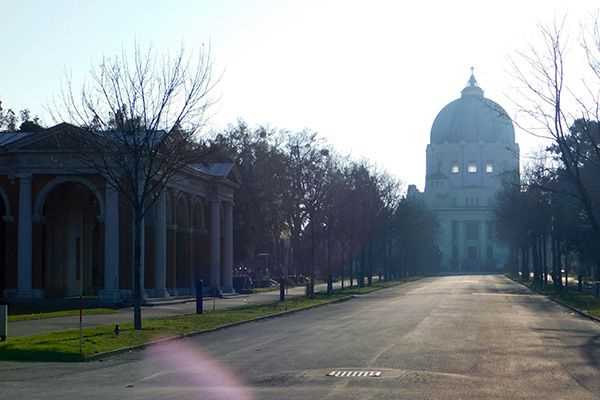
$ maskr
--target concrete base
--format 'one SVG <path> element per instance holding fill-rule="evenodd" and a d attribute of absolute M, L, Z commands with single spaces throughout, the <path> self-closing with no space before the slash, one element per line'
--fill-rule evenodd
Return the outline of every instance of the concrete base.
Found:
<path fill-rule="evenodd" d="M 234 294 L 236 293 L 233 287 L 222 287 L 221 290 L 222 293 L 225 294 Z"/>
<path fill-rule="evenodd" d="M 44 293 L 43 289 L 4 289 L 3 296 L 8 299 L 44 299 Z"/>
<path fill-rule="evenodd" d="M 177 288 L 177 292 L 179 296 L 190 296 L 195 295 L 195 290 L 190 288 Z"/>
<path fill-rule="evenodd" d="M 104 302 L 120 303 L 121 301 L 130 297 L 130 291 L 128 290 L 113 289 L 105 290 L 103 289 L 99 291 L 98 297 Z"/>
<path fill-rule="evenodd" d="M 147 296 L 150 298 L 166 298 L 170 297 L 170 293 L 167 289 L 163 288 L 164 289 L 146 289 Z"/>
<path fill-rule="evenodd" d="M 177 288 L 168 288 L 167 290 L 170 296 L 177 296 L 179 295 L 178 290 Z"/>
<path fill-rule="evenodd" d="M 237 294 L 237 293 L 233 287 L 222 287 L 221 290 L 221 294 L 226 294 L 228 295 Z"/>

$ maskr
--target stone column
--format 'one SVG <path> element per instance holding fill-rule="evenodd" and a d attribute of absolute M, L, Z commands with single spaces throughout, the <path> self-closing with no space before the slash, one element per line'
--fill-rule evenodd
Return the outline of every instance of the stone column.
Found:
<path fill-rule="evenodd" d="M 481 267 L 483 267 L 487 265 L 487 249 L 486 245 L 487 241 L 487 221 L 483 220 L 481 221 L 480 222 L 480 240 L 479 244 L 480 250 L 480 263 Z"/>
<path fill-rule="evenodd" d="M 33 238 L 32 231 L 32 175 L 18 176 L 19 180 L 19 195 L 18 224 L 17 265 L 18 269 L 17 276 L 17 286 L 16 297 L 28 298 L 40 296 L 32 290 L 32 242 Z"/>
<path fill-rule="evenodd" d="M 104 241 L 104 289 L 99 296 L 106 299 L 113 299 L 116 303 L 120 298 L 119 283 L 120 261 L 120 243 L 119 220 L 119 191 L 107 183 L 105 192 L 105 214 L 104 218 L 105 228 L 104 232 L 105 236 Z"/>
<path fill-rule="evenodd" d="M 224 256 L 223 265 L 224 263 L 223 275 L 224 291 L 229 293 L 233 292 L 233 288 L 232 284 L 233 280 L 233 204 L 230 202 L 225 202 L 224 205 Z"/>
<path fill-rule="evenodd" d="M 457 243 L 458 251 L 458 270 L 462 270 L 465 262 L 466 257 L 465 250 L 465 227 L 466 221 L 457 221 L 458 227 L 458 245 Z"/>
<path fill-rule="evenodd" d="M 210 241 L 211 251 L 210 249 L 211 261 L 211 285 L 215 290 L 220 291 L 220 201 L 216 199 L 211 201 L 211 218 Z"/>
<path fill-rule="evenodd" d="M 155 286 L 153 295 L 156 297 L 165 297 L 169 295 L 166 289 L 166 279 L 167 247 L 166 207 L 166 200 L 165 195 L 163 192 L 158 199 L 156 205 L 156 213 L 155 232 L 154 236 L 155 240 Z"/>

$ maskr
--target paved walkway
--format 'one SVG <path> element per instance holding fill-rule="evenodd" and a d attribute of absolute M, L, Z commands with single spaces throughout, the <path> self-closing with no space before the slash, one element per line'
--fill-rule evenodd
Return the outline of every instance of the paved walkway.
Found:
<path fill-rule="evenodd" d="M 22 321 L 8 322 L 8 333 L 9 337 L 25 336 L 79 327 L 79 316 L 61 317 Z M 223 298 L 205 298 L 203 304 L 205 312 L 209 312 L 213 309 L 220 310 L 248 304 L 253 304 L 279 300 L 279 290 L 267 292 L 244 295 L 227 296 Z M 195 301 L 191 296 L 187 302 L 174 302 L 170 304 L 166 304 L 151 306 L 143 306 L 142 311 L 143 318 L 153 318 L 195 313 Z M 85 327 L 128 322 L 133 320 L 133 307 L 120 309 L 114 314 L 84 315 L 83 321 Z M 288 288 L 288 298 L 300 297 L 305 295 L 305 287 Z M 321 292 L 326 291 L 326 284 L 315 285 L 315 292 Z M 340 282 L 334 283 L 334 289 L 340 287 Z"/>

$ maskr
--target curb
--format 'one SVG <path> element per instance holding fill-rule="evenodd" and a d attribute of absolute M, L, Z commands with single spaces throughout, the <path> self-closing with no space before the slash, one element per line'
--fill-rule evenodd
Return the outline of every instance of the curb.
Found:
<path fill-rule="evenodd" d="M 172 341 L 184 339 L 190 337 L 214 332 L 226 329 L 240 325 L 284 316 L 311 309 L 328 305 L 347 301 L 355 298 L 355 295 L 348 295 L 348 296 L 337 299 L 326 303 L 309 306 L 292 310 L 284 311 L 247 320 L 240 321 L 205 330 L 191 332 L 150 342 L 145 343 L 94 354 L 89 356 L 82 356 L 81 361 L 85 362 L 98 360 L 103 358 L 128 352 L 141 350 L 149 346 Z"/>
<path fill-rule="evenodd" d="M 596 322 L 600 322 L 600 318 L 599 318 L 587 313 L 586 312 L 568 304 L 563 302 L 563 301 L 553 297 L 554 296 L 546 296 L 550 299 L 558 304 L 563 306 L 581 315 L 582 316 L 592 320 Z"/>
<path fill-rule="evenodd" d="M 551 295 L 544 294 L 537 291 L 524 284 L 505 275 L 506 278 L 525 287 L 529 290 L 539 295 L 541 295 L 560 305 L 573 311 L 584 317 L 600 323 L 600 318 L 596 317 L 560 300 Z"/>

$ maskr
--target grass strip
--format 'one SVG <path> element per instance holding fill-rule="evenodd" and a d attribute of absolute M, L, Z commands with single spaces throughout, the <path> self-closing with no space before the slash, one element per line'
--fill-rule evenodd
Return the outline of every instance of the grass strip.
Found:
<path fill-rule="evenodd" d="M 113 333 L 114 325 L 105 325 L 83 329 L 83 342 L 82 353 L 79 352 L 79 330 L 73 329 L 57 332 L 22 337 L 10 338 L 4 342 L 0 342 L 0 360 L 31 361 L 83 361 L 87 357 L 100 353 L 146 344 L 157 340 L 208 331 L 224 326 L 284 312 L 284 304 L 279 302 L 249 305 L 219 311 L 209 312 L 200 315 L 192 314 L 163 318 L 156 318 L 143 320 L 143 330 L 134 330 L 132 323 L 120 324 L 121 332 L 118 337 Z M 342 294 L 334 294 L 329 296 L 323 295 L 316 295 L 312 300 L 304 297 L 288 300 L 288 311 L 312 307 L 340 300 L 349 296 Z"/>
<path fill-rule="evenodd" d="M 355 282 L 353 287 L 346 286 L 344 289 L 335 289 L 332 293 L 357 294 L 365 294 L 373 292 L 380 289 L 394 286 L 411 281 L 419 279 L 419 277 L 409 277 L 405 278 L 387 281 L 374 281 L 371 286 L 366 286 L 359 288 Z M 258 288 L 252 289 L 252 293 L 259 293 L 270 292 L 279 290 L 279 286 L 272 286 L 264 288 Z M 292 288 L 305 285 L 299 285 L 291 286 L 291 285 L 287 288 Z M 316 283 L 326 283 L 326 281 L 317 280 Z"/>
<path fill-rule="evenodd" d="M 59 311 L 44 311 L 29 313 L 14 315 L 8 315 L 8 322 L 18 321 L 31 320 L 36 320 L 50 318 L 73 316 L 79 316 L 79 310 L 61 310 Z M 115 309 L 107 308 L 93 308 L 89 309 L 84 309 L 83 312 L 84 315 L 113 314 L 119 312 Z"/>
<path fill-rule="evenodd" d="M 600 299 L 584 292 L 579 292 L 577 289 L 577 284 L 569 286 L 568 290 L 565 293 L 564 288 L 561 290 L 556 290 L 553 285 L 548 285 L 544 286 L 534 285 L 532 281 L 523 281 L 516 277 L 511 275 L 505 275 L 515 281 L 522 284 L 539 293 L 547 296 L 551 298 L 567 304 L 579 310 L 595 317 L 600 318 Z"/>
<path fill-rule="evenodd" d="M 414 281 L 421 278 L 419 277 L 407 277 L 407 278 L 384 281 L 373 282 L 371 286 L 365 286 L 361 288 L 356 286 L 350 287 L 346 287 L 343 289 L 337 289 L 332 292 L 338 294 L 357 295 L 366 294 L 382 289 L 399 285 L 407 282 Z"/>

